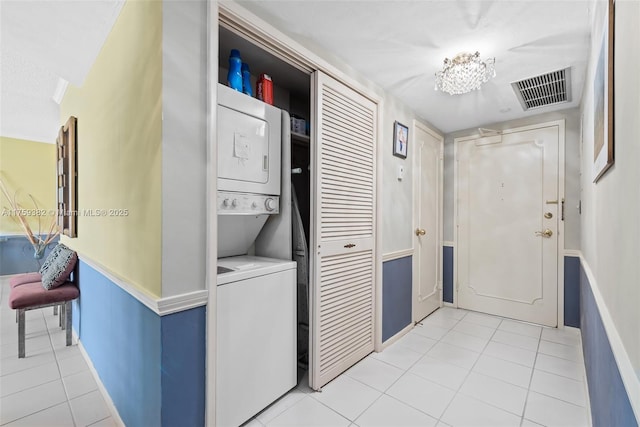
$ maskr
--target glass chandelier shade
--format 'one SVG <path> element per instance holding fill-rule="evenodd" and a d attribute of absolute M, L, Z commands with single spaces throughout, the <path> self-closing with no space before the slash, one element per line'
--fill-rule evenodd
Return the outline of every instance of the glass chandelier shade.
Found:
<path fill-rule="evenodd" d="M 463 94 L 480 88 L 482 84 L 493 78 L 496 74 L 494 65 L 495 63 L 495 58 L 489 58 L 481 62 L 479 51 L 473 54 L 469 53 L 461 53 L 457 55 L 452 59 L 445 58 L 443 70 L 436 72 L 436 82 L 435 89 L 452 94 Z"/>

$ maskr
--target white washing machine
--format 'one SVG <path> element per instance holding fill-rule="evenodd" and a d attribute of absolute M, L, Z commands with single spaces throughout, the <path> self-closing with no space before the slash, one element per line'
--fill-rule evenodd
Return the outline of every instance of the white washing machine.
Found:
<path fill-rule="evenodd" d="M 222 427 L 237 426 L 245 422 L 292 388 L 297 384 L 296 344 L 296 262 L 249 256 L 237 256 L 218 260 L 217 317 L 217 369 L 216 378 L 217 402 L 216 413 L 217 425 Z"/>

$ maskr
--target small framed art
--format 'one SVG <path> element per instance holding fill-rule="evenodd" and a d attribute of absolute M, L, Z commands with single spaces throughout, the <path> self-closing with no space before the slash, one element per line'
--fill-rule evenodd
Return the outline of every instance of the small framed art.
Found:
<path fill-rule="evenodd" d="M 393 155 L 404 159 L 407 157 L 408 147 L 408 127 L 396 121 L 394 124 L 393 154 Z"/>

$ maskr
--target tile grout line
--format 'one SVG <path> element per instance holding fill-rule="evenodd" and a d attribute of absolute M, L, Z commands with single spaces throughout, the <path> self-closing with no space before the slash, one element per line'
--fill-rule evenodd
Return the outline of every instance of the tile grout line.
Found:
<path fill-rule="evenodd" d="M 533 364 L 525 398 L 525 401 L 521 418 L 521 426 L 524 422 L 527 406 L 530 394 L 533 377 L 535 373 L 535 369 L 542 339 L 542 331 L 541 329 L 536 351 L 536 355 L 535 355 Z"/>
<path fill-rule="evenodd" d="M 51 348 L 53 352 L 61 382 L 65 393 L 66 400 L 67 406 L 71 415 L 74 427 L 78 425 L 72 406 L 70 402 L 69 394 L 64 379 L 62 371 L 60 367 L 60 362 L 51 336 L 51 332 L 45 318 L 45 323 L 49 337 Z M 58 310 L 58 316 L 62 316 L 62 310 L 60 307 Z M 44 318 L 44 312 L 43 315 Z"/>
<path fill-rule="evenodd" d="M 447 328 L 447 332 L 440 337 L 439 339 L 435 340 L 435 344 L 428 349 L 422 356 L 422 357 L 415 362 L 408 368 L 405 371 L 403 375 L 402 375 L 387 388 L 383 393 L 383 394 L 412 408 L 432 418 L 436 419 L 437 422 L 440 422 L 442 416 L 446 411 L 451 403 L 451 402 L 446 406 L 442 413 L 439 417 L 435 417 L 425 412 L 406 403 L 401 401 L 393 396 L 387 394 L 387 391 L 397 383 L 402 377 L 408 373 L 410 373 L 409 370 L 414 366 L 434 348 L 438 343 L 442 343 L 452 345 L 441 340 L 450 332 L 457 326 L 468 313 L 466 313 L 458 319 L 450 318 L 456 320 L 456 321 L 451 327 Z M 442 385 L 416 374 L 410 374 L 415 375 L 424 380 L 442 387 L 455 392 L 454 399 L 458 391 Z M 442 329 L 446 328 L 436 325 L 431 326 L 436 326 Z M 460 367 L 460 366 L 449 363 L 449 364 L 453 366 Z M 423 324 L 422 327 L 426 327 L 428 326 Z M 447 364 L 447 361 L 441 361 Z M 430 316 L 427 316 L 424 320 Z M 461 348 L 461 347 L 455 346 Z"/>
<path fill-rule="evenodd" d="M 1 424 L 4 426 L 36 414 L 50 409 L 65 403 L 66 402 L 60 402 L 34 412 L 25 415 L 16 419 L 12 420 L 7 423 Z M 43 319 L 45 323 L 45 327 L 51 348 L 52 351 L 54 351 L 50 335 L 48 326 L 44 317 L 43 309 L 39 309 L 39 312 Z M 60 380 L 62 383 L 62 378 L 59 371 L 59 378 L 29 388 L 12 394 L 15 394 L 24 391 L 28 390 Z M 31 369 L 39 367 L 44 365 L 39 365 L 21 370 L 15 372 L 22 372 L 27 371 Z M 3 399 L 11 395 L 11 394 L 0 398 Z M 66 390 L 65 392 L 65 398 L 66 396 Z M 68 398 L 66 401 L 68 402 Z M 57 366 L 57 359 L 56 364 Z M 26 342 L 25 345 L 26 348 Z M 55 353 L 54 356 L 55 359 Z"/>
<path fill-rule="evenodd" d="M 386 396 L 399 402 L 411 408 L 436 420 L 436 422 L 439 422 L 439 418 L 434 417 L 431 415 L 406 403 L 401 401 L 393 396 L 387 394 L 387 391 L 395 385 L 403 376 L 407 374 L 412 367 L 433 348 L 446 334 L 445 334 L 437 340 L 434 340 L 435 344 L 425 353 L 415 362 L 408 368 L 403 370 L 405 371 L 383 391 L 381 391 L 363 382 L 356 378 L 354 378 L 348 375 L 346 371 L 341 375 L 346 375 L 350 377 L 349 378 L 374 390 L 381 393 L 378 397 L 361 412 L 357 416 L 354 420 L 350 420 L 343 415 L 338 413 L 339 415 L 353 423 L 363 414 L 384 396 Z M 385 364 L 394 368 L 402 370 L 403 369 L 385 361 L 377 359 L 372 357 L 375 360 Z M 464 316 L 459 319 L 455 319 L 456 323 L 451 327 L 447 331 L 447 333 L 453 329 L 460 321 Z M 337 412 L 323 403 L 314 398 L 317 401 L 337 413 Z M 362 359 L 359 363 L 363 360 L 367 358 L 372 356 L 368 354 L 368 356 Z M 417 376 L 421 378 L 423 377 Z"/>
<path fill-rule="evenodd" d="M 459 392 L 472 372 L 480 357 L 484 352 L 491 341 L 491 338 L 494 336 L 503 320 L 504 320 L 502 317 L 491 336 L 483 348 L 482 352 L 480 352 L 480 355 L 469 369 L 463 380 L 460 385 L 455 392 L 454 396 L 445 408 L 442 413 L 438 420 L 446 423 L 442 418 L 449 408 L 456 397 L 462 393 Z M 467 395 L 461 394 L 465 397 Z M 465 315 L 463 318 L 467 316 Z"/>

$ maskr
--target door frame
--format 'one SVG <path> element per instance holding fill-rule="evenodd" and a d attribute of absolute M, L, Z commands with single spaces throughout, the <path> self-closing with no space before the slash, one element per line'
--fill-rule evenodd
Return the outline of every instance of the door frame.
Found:
<path fill-rule="evenodd" d="M 565 201 L 565 119 L 545 122 L 519 127 L 505 129 L 500 131 L 500 135 L 538 129 L 548 127 L 558 126 L 558 201 Z M 453 220 L 454 230 L 454 247 L 453 260 L 454 264 L 453 279 L 454 295 L 453 306 L 458 308 L 458 292 L 459 288 L 458 277 L 458 226 L 459 222 L 458 211 L 458 149 L 460 144 L 474 140 L 483 137 L 478 132 L 468 136 L 454 138 L 454 216 Z M 557 222 L 558 226 L 557 232 L 558 236 L 557 251 L 558 268 L 557 269 L 557 328 L 560 329 L 564 328 L 564 271 L 565 239 L 565 225 L 561 212 Z M 562 212 L 562 205 L 559 205 L 559 211 Z"/>
<path fill-rule="evenodd" d="M 372 91 L 371 86 L 351 76 L 346 72 L 330 63 L 262 19 L 235 2 L 213 2 L 208 11 L 207 48 L 208 79 L 216 79 L 209 82 L 207 93 L 208 116 L 207 133 L 209 144 L 206 197 L 209 212 L 216 212 L 217 190 L 216 154 L 217 148 L 215 114 L 211 115 L 217 106 L 218 28 L 223 25 L 293 66 L 308 73 L 318 70 L 346 85 L 377 104 L 376 155 L 376 168 L 378 172 L 376 179 L 377 192 L 382 188 L 382 173 L 383 145 L 381 139 L 384 132 L 383 126 L 384 98 L 380 93 Z M 215 419 L 215 366 L 217 265 L 217 222 L 216 215 L 207 215 L 207 240 L 206 244 L 207 256 L 206 286 L 208 293 L 206 328 L 207 343 L 206 372 L 206 396 L 205 419 L 208 425 Z M 382 226 L 382 197 L 377 197 L 375 229 L 376 235 L 374 243 L 375 257 L 375 282 L 374 286 L 375 312 L 374 351 L 382 351 Z M 310 143 L 312 149 L 316 143 L 312 136 Z M 310 227 L 316 226 L 312 215 Z M 313 273 L 310 268 L 310 278 Z"/>
<path fill-rule="evenodd" d="M 444 306 L 443 305 L 443 222 L 444 166 L 443 162 L 444 158 L 444 137 L 440 134 L 434 131 L 425 124 L 415 119 L 413 121 L 413 135 L 412 140 L 415 148 L 416 138 L 416 130 L 418 129 L 432 136 L 439 141 L 439 152 L 438 169 L 439 183 L 438 190 L 437 225 L 438 235 L 436 245 L 439 249 L 437 266 L 438 286 L 440 307 Z M 418 249 L 416 246 L 416 237 L 413 232 L 419 226 L 420 204 L 420 198 L 418 182 L 420 178 L 419 161 L 418 156 L 414 155 L 413 166 L 413 177 L 412 181 L 413 191 L 413 208 L 412 231 L 412 312 L 411 316 L 413 324 L 422 319 L 416 319 L 416 303 L 419 286 L 419 276 L 418 278 L 419 264 Z"/>

